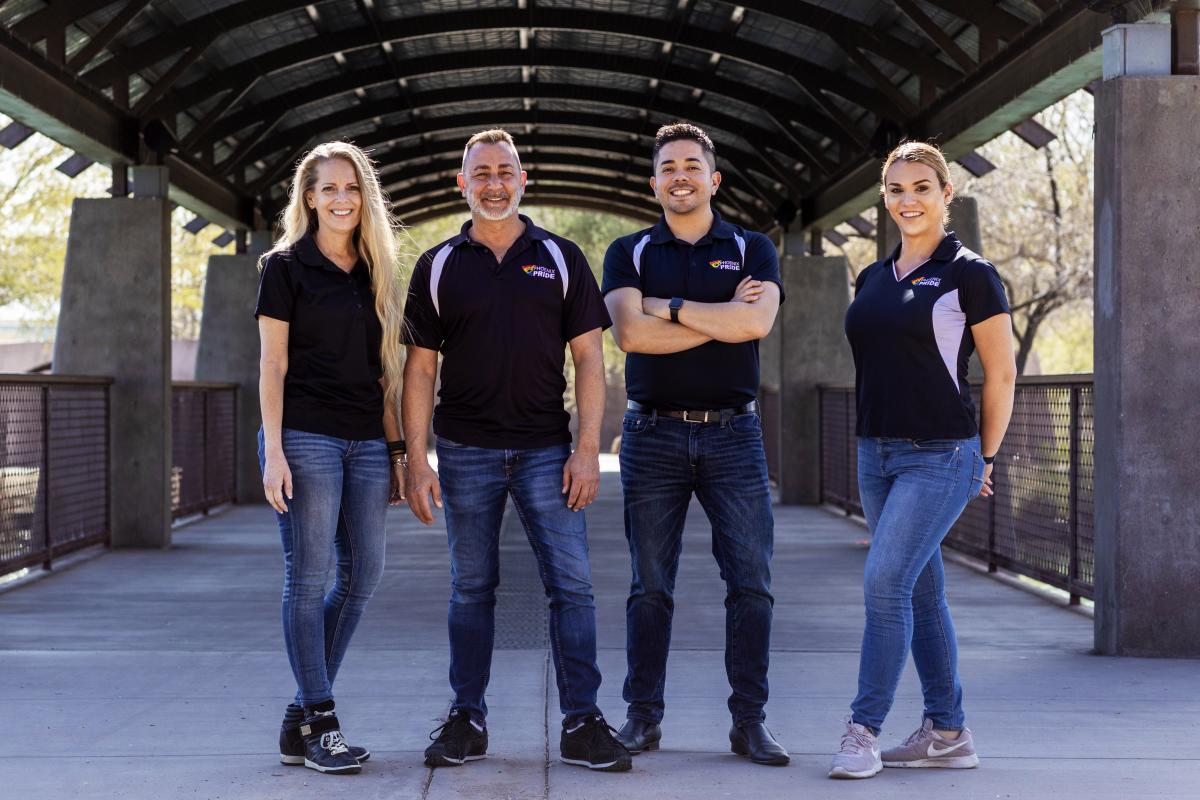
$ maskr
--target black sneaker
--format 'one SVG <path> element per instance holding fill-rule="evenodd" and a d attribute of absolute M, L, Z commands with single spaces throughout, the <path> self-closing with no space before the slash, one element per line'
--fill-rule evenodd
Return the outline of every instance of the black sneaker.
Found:
<path fill-rule="evenodd" d="M 360 772 L 362 768 L 358 761 L 352 756 L 343 738 L 338 720 L 333 711 L 315 713 L 307 718 L 301 723 L 300 730 L 305 747 L 304 766 L 323 773 L 348 774 Z"/>
<path fill-rule="evenodd" d="M 451 711 L 447 721 L 430 733 L 430 739 L 435 740 L 425 751 L 425 764 L 430 767 L 447 766 L 458 766 L 470 761 L 484 759 L 489 741 L 486 728 L 473 722 L 467 714 L 456 709 Z"/>
<path fill-rule="evenodd" d="M 618 732 L 609 726 L 603 717 L 597 714 L 586 717 L 576 722 L 569 728 L 564 725 L 560 741 L 560 759 L 563 763 L 588 767 L 594 770 L 620 772 L 631 770 L 632 757 L 628 750 L 613 735 Z"/>
<path fill-rule="evenodd" d="M 280 728 L 279 743 L 280 760 L 283 765 L 305 765 L 305 747 L 303 737 L 300 732 L 300 726 L 304 719 L 304 713 L 302 707 L 293 703 L 288 705 Z M 355 760 L 361 763 L 367 761 L 370 757 L 370 752 L 365 748 L 357 746 L 347 745 L 348 749 Z"/>

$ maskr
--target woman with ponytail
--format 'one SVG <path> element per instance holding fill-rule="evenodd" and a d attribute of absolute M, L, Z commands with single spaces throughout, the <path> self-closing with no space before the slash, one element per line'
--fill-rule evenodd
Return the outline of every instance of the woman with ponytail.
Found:
<path fill-rule="evenodd" d="M 330 773 L 358 773 L 370 752 L 347 744 L 334 709 L 332 686 L 349 641 L 384 569 L 386 505 L 403 501 L 404 457 L 397 411 L 401 372 L 400 309 L 393 221 L 374 168 L 362 150 L 348 143 L 332 142 L 314 147 L 297 166 L 281 221 L 282 235 L 260 262 L 261 275 L 256 309 L 261 341 L 259 454 L 266 498 L 277 514 L 284 556 L 282 617 L 287 654 L 298 688 L 293 703 L 287 707 L 280 734 L 280 761 Z"/>

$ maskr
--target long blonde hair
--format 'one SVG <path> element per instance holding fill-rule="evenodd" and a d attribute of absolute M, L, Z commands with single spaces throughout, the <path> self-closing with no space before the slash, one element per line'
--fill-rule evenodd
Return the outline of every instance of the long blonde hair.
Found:
<path fill-rule="evenodd" d="M 289 250 L 308 233 L 315 232 L 318 226 L 317 212 L 306 205 L 306 194 L 316 186 L 318 165 L 330 159 L 341 158 L 354 167 L 363 198 L 359 224 L 354 237 L 358 253 L 368 267 L 375 299 L 375 309 L 384 330 L 380 354 L 385 376 L 385 407 L 395 407 L 399 396 L 402 372 L 403 352 L 400 342 L 401 320 L 400 282 L 398 271 L 398 250 L 394 230 L 400 225 L 390 212 L 390 203 L 379 182 L 375 167 L 364 151 L 352 144 L 336 141 L 317 145 L 300 160 L 289 189 L 289 202 L 279 218 L 282 232 L 272 248 L 259 259 L 260 270 L 268 255 Z"/>

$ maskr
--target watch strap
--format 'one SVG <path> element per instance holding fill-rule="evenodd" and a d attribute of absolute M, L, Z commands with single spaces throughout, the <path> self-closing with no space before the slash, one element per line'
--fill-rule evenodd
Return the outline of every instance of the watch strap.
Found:
<path fill-rule="evenodd" d="M 675 323 L 679 323 L 679 311 L 683 303 L 683 298 L 679 297 L 672 297 L 669 304 L 669 309 L 671 322 Z"/>

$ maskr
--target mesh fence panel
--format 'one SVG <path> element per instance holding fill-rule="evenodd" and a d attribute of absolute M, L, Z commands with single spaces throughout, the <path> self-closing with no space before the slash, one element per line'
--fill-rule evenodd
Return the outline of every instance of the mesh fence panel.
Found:
<path fill-rule="evenodd" d="M 49 564 L 53 557 L 81 547 L 107 541 L 109 532 L 108 384 L 102 381 L 23 377 L 0 379 L 0 574 L 38 564 Z"/>
<path fill-rule="evenodd" d="M 231 385 L 177 383 L 172 385 L 172 516 L 176 518 L 202 511 L 235 499 L 235 435 L 236 388 Z"/>
<path fill-rule="evenodd" d="M 1019 574 L 1027 575 L 1081 597 L 1093 597 L 1093 393 L 1090 376 L 1085 379 L 1022 378 L 1018 381 L 1012 419 L 994 468 L 995 498 L 970 502 L 943 545 Z M 853 390 L 845 387 L 826 387 L 821 389 L 822 500 L 855 513 L 861 513 L 856 477 Z"/>

